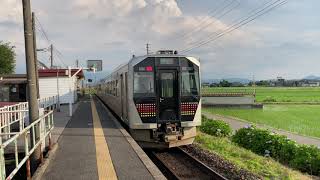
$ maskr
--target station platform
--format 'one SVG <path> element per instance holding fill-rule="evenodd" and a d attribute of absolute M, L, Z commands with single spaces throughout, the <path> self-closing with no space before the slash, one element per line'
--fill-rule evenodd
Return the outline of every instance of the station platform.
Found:
<path fill-rule="evenodd" d="M 74 114 L 67 124 L 57 142 L 57 149 L 50 159 L 47 166 L 42 175 L 37 178 L 52 180 L 69 180 L 88 179 L 92 180 L 97 179 L 147 179 L 166 179 L 144 152 L 125 130 L 121 126 L 109 111 L 101 102 L 94 98 L 88 97 L 79 102 L 78 107 L 75 111 Z"/>

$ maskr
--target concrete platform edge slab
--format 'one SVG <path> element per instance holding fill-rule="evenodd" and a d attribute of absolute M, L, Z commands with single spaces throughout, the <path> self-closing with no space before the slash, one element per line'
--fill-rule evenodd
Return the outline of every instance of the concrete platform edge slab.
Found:
<path fill-rule="evenodd" d="M 39 166 L 36 170 L 33 176 L 32 175 L 32 179 L 37 180 L 42 180 L 42 178 L 50 163 L 55 157 L 58 147 L 59 149 L 58 141 L 67 124 L 68 124 L 71 119 L 71 117 L 64 123 L 64 127 L 59 130 L 58 134 L 53 135 L 51 136 L 56 136 L 56 142 L 52 145 L 52 149 L 49 151 L 44 159 L 43 163 L 39 165 Z M 76 111 L 79 105 L 79 102 L 78 102 L 73 105 L 73 113 Z"/>
<path fill-rule="evenodd" d="M 46 170 L 49 165 L 51 160 L 55 158 L 55 155 L 59 146 L 57 142 L 56 144 L 53 145 L 51 150 L 48 152 L 47 157 L 48 158 L 44 158 L 44 162 L 38 167 L 36 171 L 32 177 L 33 180 L 42 180 L 42 178 Z"/>
<path fill-rule="evenodd" d="M 153 177 L 154 179 L 159 180 L 165 180 L 166 178 L 158 168 L 145 153 L 141 148 L 131 136 L 113 116 L 112 115 L 112 120 L 116 126 L 120 131 L 126 139 L 140 159 L 150 173 Z M 99 103 L 101 103 L 105 110 L 111 113 L 107 107 L 99 100 L 98 99 Z"/>

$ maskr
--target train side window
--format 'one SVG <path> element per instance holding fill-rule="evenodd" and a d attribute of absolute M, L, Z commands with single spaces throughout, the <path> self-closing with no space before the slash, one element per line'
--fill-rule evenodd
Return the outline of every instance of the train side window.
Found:
<path fill-rule="evenodd" d="M 111 81 L 110 84 L 110 94 L 113 95 L 113 81 Z"/>
<path fill-rule="evenodd" d="M 116 94 L 116 83 L 117 82 L 113 81 L 113 90 L 112 88 L 113 92 L 113 96 L 117 95 Z"/>
<path fill-rule="evenodd" d="M 114 85 L 112 84 L 114 84 L 112 80 L 111 83 L 111 95 L 115 94 L 113 93 L 114 87 Z"/>
<path fill-rule="evenodd" d="M 200 90 L 199 81 L 199 72 L 195 70 L 196 71 L 188 71 L 182 72 L 181 79 L 181 92 L 183 96 L 198 95 L 199 95 Z"/>
<path fill-rule="evenodd" d="M 128 94 L 128 81 L 127 72 L 125 72 L 125 92 L 126 96 L 125 94 L 126 98 Z"/>
<path fill-rule="evenodd" d="M 115 87 L 115 96 L 119 97 L 117 96 L 119 95 L 118 91 L 119 87 L 118 89 L 118 80 L 116 80 Z"/>

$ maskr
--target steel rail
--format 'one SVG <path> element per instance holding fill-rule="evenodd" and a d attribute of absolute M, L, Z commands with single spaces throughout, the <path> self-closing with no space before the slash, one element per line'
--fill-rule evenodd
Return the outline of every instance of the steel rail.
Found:
<path fill-rule="evenodd" d="M 223 180 L 227 180 L 227 178 L 226 178 L 200 161 L 187 152 L 182 149 L 178 147 L 166 151 L 166 153 L 170 153 L 172 156 L 176 156 L 177 158 L 174 160 L 179 161 L 176 163 L 184 163 L 178 160 L 182 158 L 183 158 L 185 162 L 188 162 L 188 166 L 193 166 L 192 170 L 194 171 L 193 173 L 194 175 L 196 171 L 200 171 L 201 173 L 199 174 L 205 174 L 204 177 L 197 177 L 200 179 L 210 179 Z M 177 180 L 184 179 L 189 179 L 187 178 L 182 176 L 183 172 L 179 172 L 179 170 L 169 167 L 165 161 L 157 155 L 159 153 L 156 151 L 147 151 L 147 153 L 154 162 L 158 167 L 167 177 L 169 179 L 179 179 Z M 177 157 L 176 153 L 177 154 L 182 157 L 178 157 Z"/>

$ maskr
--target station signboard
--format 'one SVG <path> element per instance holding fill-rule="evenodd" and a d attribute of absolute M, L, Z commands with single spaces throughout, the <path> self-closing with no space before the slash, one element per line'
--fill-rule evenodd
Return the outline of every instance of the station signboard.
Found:
<path fill-rule="evenodd" d="M 95 68 L 97 72 L 98 71 L 102 71 L 102 60 L 87 60 L 87 68 Z"/>

